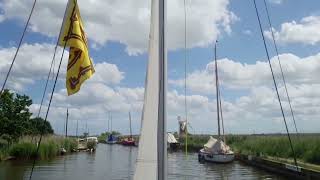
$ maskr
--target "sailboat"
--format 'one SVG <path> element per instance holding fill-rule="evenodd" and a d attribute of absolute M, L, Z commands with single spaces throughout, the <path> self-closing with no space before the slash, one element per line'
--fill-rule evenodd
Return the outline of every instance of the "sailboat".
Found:
<path fill-rule="evenodd" d="M 208 141 L 204 146 L 205 147 L 201 149 L 198 154 L 198 160 L 201 162 L 205 161 L 217 163 L 226 163 L 231 162 L 233 161 L 235 157 L 234 153 L 226 143 L 220 132 L 221 127 L 220 124 L 220 118 L 222 118 L 221 101 L 219 85 L 218 76 L 218 69 L 216 52 L 217 46 L 217 42 L 216 40 L 214 51 L 215 49 L 215 71 L 216 79 L 215 77 L 216 83 L 216 88 L 217 110 L 218 130 L 218 139 L 214 139 L 211 135 Z M 224 137 L 224 129 L 223 131 L 223 135 Z"/>
<path fill-rule="evenodd" d="M 107 144 L 116 144 L 117 142 L 117 138 L 114 134 L 113 136 L 112 125 L 112 116 L 113 115 L 109 114 L 108 121 L 108 130 L 109 134 L 106 141 Z M 109 125 L 111 122 L 111 128 L 109 131 Z"/>
<path fill-rule="evenodd" d="M 121 145 L 130 146 L 135 146 L 135 141 L 133 137 L 132 136 L 131 120 L 131 114 L 129 111 L 129 121 L 130 131 L 130 135 L 129 137 L 124 139 L 121 143 L 123 144 Z"/>
<path fill-rule="evenodd" d="M 144 102 L 141 122 L 141 133 L 139 142 L 138 155 L 136 163 L 136 167 L 133 179 L 136 180 L 167 180 L 167 152 L 166 121 L 166 97 L 167 75 L 167 65 L 165 41 L 166 36 L 165 33 L 165 10 L 166 0 L 152 0 L 151 7 L 151 19 L 149 41 L 149 53 L 146 78 L 145 83 Z"/>

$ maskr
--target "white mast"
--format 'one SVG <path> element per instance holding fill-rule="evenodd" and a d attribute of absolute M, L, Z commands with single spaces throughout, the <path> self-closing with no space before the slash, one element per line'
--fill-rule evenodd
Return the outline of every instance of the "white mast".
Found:
<path fill-rule="evenodd" d="M 167 65 L 165 39 L 165 12 L 166 0 L 152 0 L 151 9 L 151 19 L 149 43 L 149 57 L 145 87 L 144 104 L 142 116 L 142 121 L 138 155 L 134 177 L 134 180 L 167 180 L 167 151 L 166 144 L 167 140 L 166 127 L 166 95 L 167 73 Z"/>

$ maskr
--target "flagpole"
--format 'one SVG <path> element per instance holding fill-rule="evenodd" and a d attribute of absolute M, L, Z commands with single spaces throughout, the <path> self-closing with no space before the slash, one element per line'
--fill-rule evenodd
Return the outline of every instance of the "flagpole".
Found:
<path fill-rule="evenodd" d="M 166 94 L 167 72 L 167 66 L 165 37 L 166 33 L 165 25 L 166 13 L 165 6 L 166 8 L 166 0 L 159 0 L 159 37 L 159 100 L 158 123 L 158 175 L 157 180 L 167 180 L 167 150 L 166 135 L 167 137 L 166 130 Z"/>

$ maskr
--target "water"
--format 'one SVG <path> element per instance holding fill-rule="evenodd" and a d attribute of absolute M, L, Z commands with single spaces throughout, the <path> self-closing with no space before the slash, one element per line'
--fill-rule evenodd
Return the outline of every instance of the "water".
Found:
<path fill-rule="evenodd" d="M 70 155 L 60 157 L 51 161 L 42 161 L 37 163 L 32 180 L 118 180 L 131 179 L 134 172 L 135 161 L 138 149 L 135 147 L 126 147 L 119 145 L 111 145 L 99 144 L 96 152 L 91 154 L 86 152 L 77 153 Z M 222 179 L 235 179 L 239 180 L 260 179 L 284 179 L 284 178 L 243 164 L 236 161 L 229 164 L 199 164 L 197 158 L 197 154 L 193 153 L 188 154 L 188 160 L 182 152 L 168 153 L 168 180 L 189 180 Z M 0 180 L 13 180 L 28 179 L 31 167 L 31 162 L 13 161 L 9 161 L 0 163 Z"/>

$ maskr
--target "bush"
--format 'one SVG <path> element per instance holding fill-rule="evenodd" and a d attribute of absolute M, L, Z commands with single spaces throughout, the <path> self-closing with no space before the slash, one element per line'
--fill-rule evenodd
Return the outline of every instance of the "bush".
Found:
<path fill-rule="evenodd" d="M 56 142 L 50 141 L 46 143 L 41 143 L 37 157 L 41 159 L 51 159 L 55 157 L 60 153 L 60 149 L 59 145 Z"/>
<path fill-rule="evenodd" d="M 63 139 L 63 146 L 66 150 L 67 152 L 71 152 L 75 149 L 77 149 L 77 143 L 75 139 L 66 138 L 68 139 Z"/>
<path fill-rule="evenodd" d="M 87 148 L 90 149 L 95 149 L 96 147 L 96 142 L 92 141 L 88 141 L 87 144 Z"/>
<path fill-rule="evenodd" d="M 9 155 L 12 156 L 13 156 L 19 159 L 28 159 L 36 157 L 36 145 L 31 143 L 18 143 L 20 144 L 15 144 L 10 147 L 9 150 Z"/>
<path fill-rule="evenodd" d="M 8 155 L 13 156 L 19 159 L 25 159 L 38 158 L 44 160 L 52 159 L 53 158 L 60 154 L 60 149 L 64 147 L 68 154 L 69 153 L 73 151 L 72 150 L 77 148 L 77 143 L 75 139 L 71 138 L 66 138 L 55 136 L 44 136 L 40 145 L 38 155 L 36 152 L 37 148 L 36 143 L 32 142 L 33 138 L 26 136 L 28 137 L 21 138 L 18 143 L 14 144 L 10 146 L 8 151 L 7 154 L 4 148 L 0 149 L 0 160 L 5 159 Z M 38 142 L 38 137 L 37 140 Z"/>

